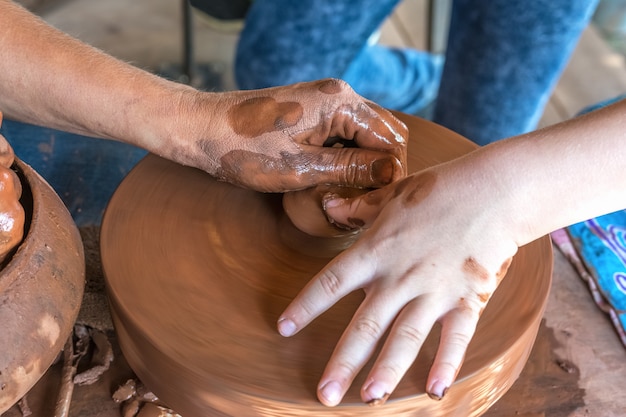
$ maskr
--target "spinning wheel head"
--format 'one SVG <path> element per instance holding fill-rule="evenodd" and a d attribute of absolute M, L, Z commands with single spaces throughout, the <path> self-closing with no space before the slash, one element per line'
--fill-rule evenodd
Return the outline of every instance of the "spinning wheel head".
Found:
<path fill-rule="evenodd" d="M 315 399 L 316 385 L 338 339 L 362 299 L 361 293 L 352 293 L 293 338 L 282 338 L 276 330 L 276 319 L 301 288 L 343 247 L 332 247 L 333 237 L 308 235 L 293 227 L 284 212 L 281 195 L 255 193 L 215 181 L 204 173 L 149 155 L 130 173 L 113 196 L 104 218 L 101 235 L 102 258 L 115 326 L 127 361 L 147 386 L 168 405 L 186 417 L 203 416 L 347 416 L 480 415 L 505 393 L 520 373 L 532 346 L 547 298 L 551 271 L 551 247 L 547 237 L 520 249 L 504 279 L 483 314 L 458 379 L 442 402 L 433 401 L 424 393 L 425 381 L 437 347 L 438 330 L 431 333 L 413 366 L 385 406 L 372 408 L 360 402 L 359 388 L 371 364 L 367 365 L 337 408 L 326 408 Z M 451 159 L 473 150 L 475 146 L 450 131 L 426 121 L 400 114 L 400 118 L 410 127 L 409 173 Z"/>

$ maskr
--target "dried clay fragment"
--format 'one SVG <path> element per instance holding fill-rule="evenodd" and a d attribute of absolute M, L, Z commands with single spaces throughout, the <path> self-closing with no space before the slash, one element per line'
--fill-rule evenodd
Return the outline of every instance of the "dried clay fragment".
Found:
<path fill-rule="evenodd" d="M 29 406 L 27 396 L 24 396 L 19 400 L 18 405 L 20 411 L 23 417 L 28 417 L 32 415 L 32 412 Z"/>
<path fill-rule="evenodd" d="M 88 330 L 88 334 L 94 347 L 94 352 L 91 361 L 89 369 L 76 375 L 74 378 L 74 383 L 78 385 L 89 385 L 98 381 L 103 373 L 109 369 L 110 365 L 114 358 L 113 349 L 105 333 L 96 329 L 90 328 Z"/>
<path fill-rule="evenodd" d="M 147 388 L 142 382 L 138 382 L 137 384 L 136 391 L 136 397 L 142 401 L 142 402 L 146 402 L 153 403 L 158 401 L 158 397 Z"/>
<path fill-rule="evenodd" d="M 113 393 L 112 398 L 116 403 L 121 403 L 135 397 L 136 393 L 136 382 L 132 379 L 128 379 L 126 383 L 122 385 Z"/>

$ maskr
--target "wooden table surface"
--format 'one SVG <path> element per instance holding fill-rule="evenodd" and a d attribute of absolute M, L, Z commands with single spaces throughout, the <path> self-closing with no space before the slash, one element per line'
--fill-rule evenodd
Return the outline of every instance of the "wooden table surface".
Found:
<path fill-rule="evenodd" d="M 623 417 L 626 413 L 626 366 L 626 350 L 620 342 L 607 316 L 595 306 L 584 283 L 561 253 L 555 248 L 554 278 L 548 306 L 531 355 L 520 377 L 507 394 L 486 413 L 486 417 L 576 417 L 580 416 L 599 417 Z M 109 336 L 114 345 L 116 356 L 112 366 L 95 385 L 87 386 L 76 386 L 70 413 L 71 417 L 117 417 L 121 415 L 120 406 L 112 401 L 111 394 L 117 387 L 133 375 L 117 346 L 114 332 L 110 332 Z M 34 416 L 52 416 L 61 370 L 59 364 L 53 366 L 29 394 L 28 400 Z M 18 407 L 13 407 L 1 417 L 21 417 Z"/>
<path fill-rule="evenodd" d="M 530 358 L 520 377 L 508 393 L 484 415 L 491 417 L 508 417 L 512 416 L 527 417 L 576 417 L 580 416 L 599 417 L 624 417 L 626 413 L 626 349 L 621 343 L 608 317 L 596 307 L 585 284 L 566 258 L 555 247 L 553 282 L 549 300 L 542 324 Z"/>

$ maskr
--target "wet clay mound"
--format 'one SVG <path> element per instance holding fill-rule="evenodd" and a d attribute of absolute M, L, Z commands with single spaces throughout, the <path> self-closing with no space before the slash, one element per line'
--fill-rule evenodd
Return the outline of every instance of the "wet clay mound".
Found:
<path fill-rule="evenodd" d="M 415 363 L 385 406 L 372 408 L 361 403 L 358 390 L 369 364 L 338 407 L 326 408 L 316 400 L 315 388 L 330 354 L 362 297 L 360 293 L 351 294 L 293 338 L 282 338 L 274 327 L 278 316 L 307 281 L 329 261 L 334 252 L 332 239 L 307 236 L 293 227 L 282 207 L 282 195 L 256 193 L 216 181 L 204 173 L 149 155 L 130 173 L 116 192 L 106 212 L 101 233 L 101 252 L 114 321 L 125 358 L 144 383 L 173 409 L 184 416 L 348 416 L 357 414 L 361 416 L 479 416 L 504 394 L 519 375 L 531 350 L 547 298 L 552 264 L 550 243 L 547 237 L 520 249 L 501 285 L 484 312 L 458 379 L 441 402 L 433 401 L 424 392 L 426 376 L 437 347 L 438 329 L 431 334 Z M 410 116 L 398 115 L 410 127 L 409 173 L 448 160 L 473 150 L 474 145 L 442 127 Z"/>

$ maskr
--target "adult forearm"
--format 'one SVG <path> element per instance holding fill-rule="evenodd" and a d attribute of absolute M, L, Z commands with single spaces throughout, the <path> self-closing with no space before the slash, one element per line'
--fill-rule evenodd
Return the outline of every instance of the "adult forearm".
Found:
<path fill-rule="evenodd" d="M 120 140 L 153 150 L 157 148 L 169 126 L 173 126 L 183 95 L 197 93 L 190 88 L 164 80 L 116 59 L 53 28 L 11 1 L 0 0 L 0 107 L 8 117 L 31 123 L 44 125 L 82 134 Z"/>

